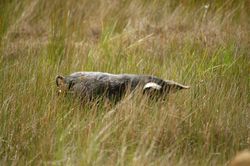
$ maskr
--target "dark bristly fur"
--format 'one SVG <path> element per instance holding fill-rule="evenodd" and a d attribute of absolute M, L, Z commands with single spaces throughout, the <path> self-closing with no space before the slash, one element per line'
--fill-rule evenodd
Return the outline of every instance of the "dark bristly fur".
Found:
<path fill-rule="evenodd" d="M 152 94 L 160 96 L 166 96 L 169 92 L 174 92 L 181 89 L 186 89 L 190 87 L 179 84 L 173 81 L 163 80 L 154 76 L 145 75 L 125 74 L 114 74 L 98 72 L 77 72 L 65 77 L 61 76 L 57 76 L 56 83 L 58 87 L 60 92 L 69 93 L 76 95 L 82 99 L 91 100 L 101 97 L 104 97 L 113 100 L 118 101 L 128 92 L 134 91 L 136 89 L 143 92 L 143 94 L 147 94 L 152 95 Z M 159 86 L 157 88 L 153 86 L 153 85 Z M 146 88 L 147 83 L 149 85 Z"/>

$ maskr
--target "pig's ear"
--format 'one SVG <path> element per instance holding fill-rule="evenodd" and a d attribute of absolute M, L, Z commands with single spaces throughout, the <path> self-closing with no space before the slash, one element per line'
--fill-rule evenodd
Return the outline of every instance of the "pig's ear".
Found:
<path fill-rule="evenodd" d="M 63 76 L 59 75 L 56 77 L 56 83 L 57 87 L 60 87 L 66 84 L 65 79 Z"/>

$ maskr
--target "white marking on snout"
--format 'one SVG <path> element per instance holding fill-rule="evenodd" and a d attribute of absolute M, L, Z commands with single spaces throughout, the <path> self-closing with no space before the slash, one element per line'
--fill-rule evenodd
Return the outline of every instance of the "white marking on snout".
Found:
<path fill-rule="evenodd" d="M 163 87 L 159 85 L 158 84 L 153 82 L 150 82 L 146 84 L 143 88 L 143 90 L 147 89 L 148 88 L 152 88 L 158 90 L 159 90 Z"/>

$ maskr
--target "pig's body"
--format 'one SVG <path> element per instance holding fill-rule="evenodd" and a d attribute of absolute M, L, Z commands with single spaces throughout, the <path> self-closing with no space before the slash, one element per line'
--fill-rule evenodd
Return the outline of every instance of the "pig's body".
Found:
<path fill-rule="evenodd" d="M 65 77 L 58 76 L 56 81 L 59 88 L 60 88 L 60 85 L 64 85 L 63 91 L 67 93 L 72 93 L 83 98 L 90 100 L 100 97 L 106 97 L 110 99 L 120 100 L 127 92 L 135 91 L 133 90 L 137 89 L 145 93 L 157 94 L 159 96 L 164 96 L 170 92 L 182 89 L 186 89 L 190 87 L 188 87 L 172 81 L 166 80 L 161 79 L 157 77 L 148 75 L 124 74 L 114 74 L 99 72 L 77 72 Z"/>

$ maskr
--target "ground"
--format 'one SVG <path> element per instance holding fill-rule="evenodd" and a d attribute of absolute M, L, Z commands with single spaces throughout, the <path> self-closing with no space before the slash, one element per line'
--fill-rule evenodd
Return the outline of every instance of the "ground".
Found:
<path fill-rule="evenodd" d="M 250 5 L 248 0 L 206 1 L 167 0 L 163 1 L 131 0 L 123 1 L 109 0 L 105 1 L 99 0 L 72 0 L 68 1 L 56 0 L 2 0 L 0 4 L 0 77 L 0 165 L 226 165 L 237 152 L 250 147 L 250 114 L 250 84 L 249 27 Z M 85 107 L 69 97 L 57 96 L 55 78 L 58 74 L 67 75 L 76 71 L 100 71 L 114 73 L 130 73 L 155 75 L 161 78 L 173 80 L 192 87 L 188 90 L 179 92 L 169 96 L 167 101 L 152 102 L 140 95 L 129 96 L 116 105 L 105 102 Z"/>

